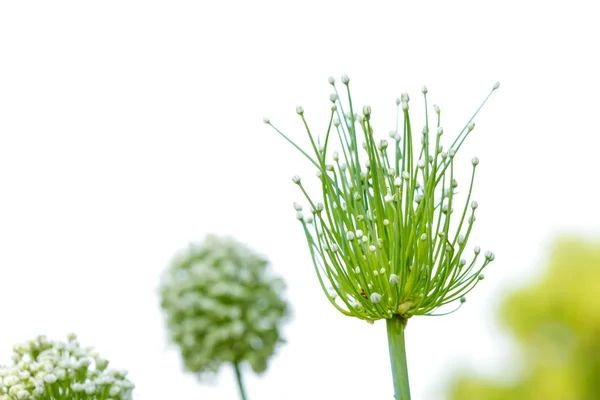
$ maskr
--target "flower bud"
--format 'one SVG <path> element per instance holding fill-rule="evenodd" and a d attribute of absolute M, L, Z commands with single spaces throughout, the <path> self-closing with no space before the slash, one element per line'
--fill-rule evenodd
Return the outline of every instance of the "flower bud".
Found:
<path fill-rule="evenodd" d="M 479 159 L 477 157 L 473 157 L 471 161 L 471 162 L 473 166 L 477 166 L 479 163 Z"/>
<path fill-rule="evenodd" d="M 367 117 L 371 115 L 371 107 L 367 105 L 366 104 L 363 108 L 363 114 L 366 118 Z"/>
<path fill-rule="evenodd" d="M 343 75 L 341 78 L 342 83 L 346 85 L 348 84 L 350 79 L 349 78 L 347 75 Z"/>
<path fill-rule="evenodd" d="M 370 297 L 371 302 L 375 304 L 380 302 L 381 300 L 381 295 L 375 292 L 373 292 Z"/>
<path fill-rule="evenodd" d="M 297 114 L 302 115 L 304 112 L 304 110 L 302 106 L 297 106 L 296 109 Z"/>
<path fill-rule="evenodd" d="M 335 81 L 334 77 L 330 76 L 328 79 L 328 83 L 332 85 L 334 85 Z"/>
<path fill-rule="evenodd" d="M 389 278 L 389 281 L 390 285 L 394 286 L 398 284 L 399 282 L 399 277 L 397 275 L 393 274 L 391 274 Z"/>
<path fill-rule="evenodd" d="M 351 241 L 355 239 L 355 234 L 352 232 L 350 231 L 346 233 L 347 240 Z"/>
<path fill-rule="evenodd" d="M 301 178 L 297 175 L 295 175 L 292 177 L 292 181 L 297 184 L 300 185 L 301 182 Z"/>
<path fill-rule="evenodd" d="M 500 82 L 498 81 L 494 83 L 493 90 L 497 90 L 499 88 L 500 84 Z"/>

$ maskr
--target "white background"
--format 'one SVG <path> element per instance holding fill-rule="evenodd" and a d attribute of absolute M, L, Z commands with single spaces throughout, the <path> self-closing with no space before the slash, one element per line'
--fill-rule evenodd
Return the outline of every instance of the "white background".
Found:
<path fill-rule="evenodd" d="M 128 368 L 136 385 L 135 399 L 237 399 L 232 372 L 227 367 L 213 384 L 201 384 L 181 369 L 178 353 L 168 345 L 156 294 L 160 274 L 176 251 L 210 232 L 232 234 L 268 257 L 287 282 L 295 316 L 284 331 L 288 340 L 263 377 L 245 376 L 252 400 L 349 399 L 393 399 L 384 322 L 372 325 L 337 314 L 320 292 L 291 203 L 301 196 L 289 178 L 296 172 L 309 181 L 315 174 L 287 143 L 261 122 L 264 115 L 302 143 L 306 139 L 294 107 L 302 103 L 314 130 L 326 129 L 329 90 L 327 76 L 349 74 L 357 105 L 371 104 L 376 132 L 382 139 L 393 126 L 394 98 L 408 91 L 416 119 L 421 114 L 420 85 L 428 85 L 430 102 L 440 104 L 447 140 L 457 133 L 497 79 L 503 83 L 476 121 L 476 130 L 461 152 L 467 174 L 471 155 L 481 159 L 475 196 L 480 205 L 473 243 L 497 253 L 483 281 L 459 313 L 439 318 L 420 317 L 409 321 L 407 342 L 413 399 L 443 399 L 441 388 L 460 367 L 476 366 L 480 371 L 511 370 L 510 344 L 494 324 L 492 313 L 507 289 L 536 278 L 553 235 L 566 231 L 592 236 L 599 232 L 597 159 L 600 134 L 597 119 L 599 106 L 598 13 L 592 1 L 413 2 L 359 1 L 255 1 L 188 1 L 4 1 L 0 5 L 0 362 L 9 362 L 11 345 L 42 333 L 61 339 L 69 331 L 78 332 L 84 345 L 93 345 L 117 367 Z"/>

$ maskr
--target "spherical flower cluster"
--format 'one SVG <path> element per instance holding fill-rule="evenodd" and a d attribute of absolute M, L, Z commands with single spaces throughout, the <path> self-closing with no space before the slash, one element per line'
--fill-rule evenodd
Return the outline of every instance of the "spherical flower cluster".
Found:
<path fill-rule="evenodd" d="M 179 255 L 165 273 L 160 290 L 164 312 L 172 341 L 180 347 L 185 367 L 193 373 L 217 372 L 222 363 L 238 364 L 246 361 L 257 374 L 266 370 L 268 360 L 274 353 L 277 346 L 282 340 L 279 326 L 288 313 L 288 305 L 280 296 L 285 287 L 282 280 L 268 274 L 267 261 L 242 244 L 231 238 L 208 235 L 202 244 L 194 244 Z"/>
<path fill-rule="evenodd" d="M 434 113 L 430 113 L 427 101 L 428 88 L 422 89 L 426 118 L 419 136 L 415 135 L 409 112 L 410 96 L 405 93 L 396 100 L 397 110 L 396 129 L 388 134 L 394 143 L 376 139 L 371 121 L 373 110 L 367 105 L 362 108 L 362 115 L 356 112 L 350 95 L 349 78 L 344 76 L 342 80 L 348 101 L 342 101 L 334 79 L 329 79 L 334 91 L 329 124 L 324 137 L 314 137 L 306 119 L 308 114 L 304 109 L 300 117 L 310 139 L 313 153 L 303 150 L 269 121 L 265 122 L 272 127 L 306 157 L 316 169 L 322 192 L 318 201 L 310 196 L 299 175 L 293 178 L 310 206 L 311 214 L 304 216 L 301 204 L 295 204 L 296 218 L 301 222 L 321 284 L 331 303 L 342 313 L 369 321 L 399 316 L 404 319 L 417 315 L 440 315 L 438 309 L 450 303 L 463 304 L 465 295 L 483 278 L 482 271 L 495 257 L 491 251 L 481 254 L 477 246 L 473 252 L 467 250 L 467 241 L 472 232 L 476 210 L 480 205 L 471 199 L 475 172 L 479 163 L 477 156 L 471 159 L 471 179 L 459 204 L 456 176 L 457 153 L 475 126 L 472 121 L 481 106 L 444 152 L 442 137 L 446 141 L 438 105 L 433 106 Z M 489 95 L 499 87 L 495 84 Z"/>
<path fill-rule="evenodd" d="M 126 377 L 127 371 L 111 369 L 107 369 L 109 362 L 101 357 L 91 348 L 82 348 L 76 338 L 75 334 L 69 334 L 67 342 L 57 342 L 48 340 L 45 336 L 40 336 L 33 340 L 13 346 L 13 366 L 0 366 L 0 400 L 32 400 L 36 399 L 45 400 L 131 400 L 134 386 Z"/>

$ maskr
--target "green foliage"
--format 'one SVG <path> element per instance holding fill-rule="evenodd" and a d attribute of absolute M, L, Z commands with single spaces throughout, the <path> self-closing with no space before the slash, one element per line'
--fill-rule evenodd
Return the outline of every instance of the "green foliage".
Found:
<path fill-rule="evenodd" d="M 48 340 L 45 336 L 39 336 L 34 340 L 14 346 L 13 365 L 8 367 L 0 366 L 0 400 L 130 400 L 134 386 L 126 377 L 127 372 L 123 370 L 107 369 L 109 363 L 106 359 L 102 359 L 92 348 L 82 348 L 77 340 L 75 334 L 70 334 L 67 342 L 57 342 Z"/>
<path fill-rule="evenodd" d="M 457 381 L 452 391 L 451 399 L 464 400 L 526 399 L 563 400 L 587 400 L 598 399 L 600 395 L 600 243 L 587 242 L 573 238 L 560 238 L 554 245 L 547 274 L 531 286 L 513 293 L 504 303 L 501 312 L 501 318 L 514 335 L 525 362 L 523 375 L 511 386 L 504 386 L 496 383 L 475 378 L 463 377 Z"/>
<path fill-rule="evenodd" d="M 186 368 L 193 373 L 217 372 L 222 363 L 238 364 L 246 360 L 257 374 L 266 370 L 268 360 L 274 353 L 278 344 L 282 341 L 279 326 L 288 313 L 288 304 L 280 297 L 285 285 L 281 279 L 270 276 L 267 269 L 268 262 L 240 243 L 230 238 L 208 235 L 202 244 L 192 245 L 178 256 L 165 273 L 161 287 L 162 307 L 165 313 L 172 341 L 178 345 Z"/>

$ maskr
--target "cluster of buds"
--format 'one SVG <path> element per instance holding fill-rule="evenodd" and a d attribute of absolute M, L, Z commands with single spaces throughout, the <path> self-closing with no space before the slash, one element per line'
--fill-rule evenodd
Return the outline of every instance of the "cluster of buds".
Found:
<path fill-rule="evenodd" d="M 101 357 L 91 348 L 82 348 L 77 340 L 76 335 L 70 334 L 66 343 L 51 341 L 44 336 L 39 336 L 34 340 L 13 346 L 13 366 L 0 366 L 0 400 L 32 400 L 37 399 L 70 400 L 74 399 L 83 400 L 131 400 L 134 386 L 126 377 L 127 371 L 121 370 L 107 369 L 109 362 Z"/>
<path fill-rule="evenodd" d="M 473 119 L 499 84 L 495 84 L 481 106 L 445 151 L 442 145 L 443 130 L 440 108 L 434 104 L 434 123 L 430 124 L 426 87 L 422 89 L 425 106 L 425 123 L 421 131 L 420 146 L 414 146 L 413 129 L 409 113 L 410 95 L 404 94 L 396 100 L 397 110 L 396 129 L 389 133 L 391 143 L 384 139 L 376 141 L 371 123 L 372 107 L 364 106 L 360 114 L 355 112 L 350 93 L 349 78 L 343 75 L 342 80 L 348 102 L 342 103 L 334 78 L 328 79 L 335 92 L 329 97 L 332 103 L 329 124 L 324 138 L 314 137 L 309 128 L 302 107 L 296 109 L 310 138 L 313 156 L 301 148 L 267 119 L 264 120 L 297 149 L 316 167 L 322 190 L 322 202 L 313 200 L 298 175 L 292 180 L 301 190 L 310 207 L 310 214 L 304 216 L 302 205 L 295 203 L 296 217 L 302 224 L 319 280 L 331 303 L 341 312 L 370 322 L 399 315 L 406 319 L 416 315 L 441 315 L 439 308 L 454 302 L 465 303 L 465 297 L 483 277 L 482 271 L 494 258 L 492 251 L 481 254 L 479 246 L 468 251 L 467 243 L 473 227 L 478 202 L 471 200 L 474 179 L 479 159 L 475 157 L 471 160 L 472 174 L 464 203 L 458 208 L 455 173 L 455 157 L 467 137 L 474 129 Z M 330 151 L 335 142 L 340 151 Z M 461 210 L 453 215 L 454 206 Z"/>
<path fill-rule="evenodd" d="M 162 307 L 165 313 L 172 341 L 179 346 L 185 367 L 193 373 L 217 372 L 222 363 L 235 363 L 248 362 L 256 373 L 266 371 L 268 360 L 281 342 L 280 325 L 288 312 L 288 304 L 281 298 L 285 286 L 282 280 L 268 274 L 268 261 L 232 238 L 208 235 L 201 244 L 193 244 L 179 255 L 165 272 L 160 290 Z"/>

